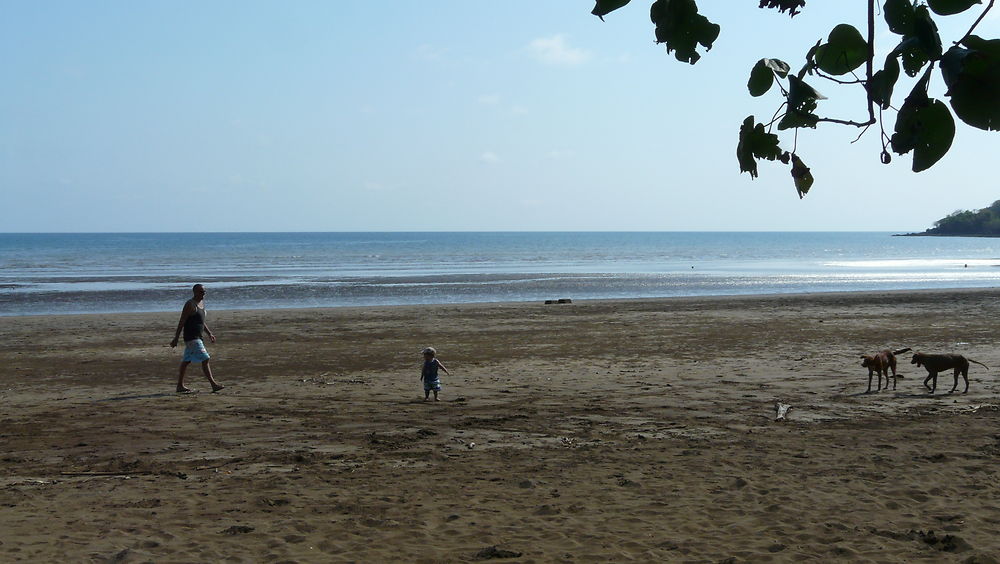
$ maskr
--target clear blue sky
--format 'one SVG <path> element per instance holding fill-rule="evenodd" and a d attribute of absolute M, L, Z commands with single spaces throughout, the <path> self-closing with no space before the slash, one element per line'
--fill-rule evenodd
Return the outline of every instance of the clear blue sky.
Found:
<path fill-rule="evenodd" d="M 701 0 L 701 11 L 723 26 L 715 48 L 693 67 L 676 61 L 654 42 L 648 0 L 637 0 L 602 21 L 589 14 L 594 2 L 445 0 L 241 1 L 182 2 L 114 0 L 95 2 L 45 0 L 0 2 L 0 193 L 0 232 L 42 231 L 617 230 L 922 230 L 953 209 L 979 209 L 1000 198 L 1000 134 L 983 132 L 960 123 L 953 150 L 929 172 L 912 174 L 908 155 L 881 166 L 877 129 L 852 145 L 856 129 L 830 126 L 800 134 L 797 147 L 818 180 L 805 200 L 797 198 L 786 167 L 765 162 L 756 181 L 741 173 L 734 155 L 739 124 L 749 113 L 768 120 L 780 104 L 777 94 L 751 99 L 745 88 L 750 68 L 762 56 L 781 58 L 799 68 L 805 50 L 842 21 L 864 28 L 864 1 L 810 2 L 796 18 L 757 8 L 757 0 Z M 819 109 L 840 117 L 864 119 L 858 93 L 817 80 L 812 83 L 829 98 Z M 955 40 L 969 26 L 973 17 L 961 15 L 942 27 L 944 41 Z M 1000 37 L 1000 17 L 993 12 L 977 31 L 985 37 Z M 895 37 L 883 31 L 878 38 L 880 54 L 894 46 Z M 909 91 L 908 78 L 896 89 Z"/>

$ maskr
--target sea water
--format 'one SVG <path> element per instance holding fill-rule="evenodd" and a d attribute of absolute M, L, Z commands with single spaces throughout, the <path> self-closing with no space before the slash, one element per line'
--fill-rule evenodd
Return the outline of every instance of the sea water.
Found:
<path fill-rule="evenodd" d="M 128 233 L 106 234 L 0 234 L 0 315 L 177 311 L 195 282 L 205 284 L 212 309 L 238 309 L 528 301 L 564 298 L 591 299 L 981 287 L 1000 286 L 1000 238 L 894 237 L 891 233 L 825 232 L 464 232 L 390 233 Z"/>

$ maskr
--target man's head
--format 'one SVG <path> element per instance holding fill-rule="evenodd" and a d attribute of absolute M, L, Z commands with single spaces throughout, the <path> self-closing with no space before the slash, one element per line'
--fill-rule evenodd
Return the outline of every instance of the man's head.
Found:
<path fill-rule="evenodd" d="M 202 284 L 195 284 L 192 289 L 194 296 L 199 298 L 204 296 L 206 292 Z"/>

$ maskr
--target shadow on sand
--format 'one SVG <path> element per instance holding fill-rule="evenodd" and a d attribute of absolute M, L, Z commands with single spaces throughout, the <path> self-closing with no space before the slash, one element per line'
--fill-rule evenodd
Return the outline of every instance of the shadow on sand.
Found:
<path fill-rule="evenodd" d="M 142 399 L 148 399 L 166 397 L 177 395 L 176 393 L 166 393 L 145 394 L 141 395 L 117 396 L 95 400 L 99 402 L 106 401 L 118 401 Z"/>

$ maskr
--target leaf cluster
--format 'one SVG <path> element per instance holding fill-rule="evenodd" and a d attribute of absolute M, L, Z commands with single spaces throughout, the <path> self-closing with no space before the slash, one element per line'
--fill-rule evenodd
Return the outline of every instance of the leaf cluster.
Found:
<path fill-rule="evenodd" d="M 799 13 L 799 9 L 805 6 L 805 0 L 761 0 L 759 7 L 762 8 L 776 8 L 781 12 L 788 11 L 790 16 L 793 17 Z"/>
<path fill-rule="evenodd" d="M 984 39 L 972 33 L 997 0 L 991 0 L 966 34 L 945 51 L 935 18 L 963 13 L 984 0 L 884 0 L 881 12 L 886 27 L 900 39 L 877 71 L 874 59 L 875 18 L 874 3 L 869 1 L 867 37 L 850 24 L 838 24 L 806 52 L 804 66 L 795 74 L 788 63 L 778 58 L 761 58 L 751 69 L 747 87 L 751 97 L 764 96 L 778 83 L 782 102 L 772 121 L 757 123 L 752 115 L 740 126 L 737 154 L 741 172 L 749 172 L 752 179 L 758 177 L 757 160 L 779 161 L 789 166 L 799 197 L 808 191 L 814 179 L 795 152 L 782 149 L 777 135 L 770 130 L 795 130 L 796 145 L 800 128 L 814 129 L 822 122 L 863 128 L 862 134 L 877 123 L 882 131 L 882 162 L 888 164 L 892 160 L 889 150 L 899 155 L 913 154 L 912 171 L 919 172 L 928 169 L 945 156 L 952 144 L 956 130 L 954 115 L 969 126 L 989 131 L 1000 131 L 1000 39 Z M 710 50 L 721 29 L 700 13 L 695 0 L 654 0 L 650 11 L 657 43 L 664 43 L 679 61 L 695 64 L 701 57 L 698 47 Z M 824 97 L 809 82 L 817 77 L 841 85 L 863 87 L 867 101 L 867 119 L 855 120 L 822 116 L 817 112 Z M 760 0 L 760 8 L 776 9 L 793 17 L 805 7 L 806 0 Z M 950 105 L 928 96 L 929 86 L 937 68 L 946 87 Z M 916 81 L 898 109 L 892 101 L 902 73 Z M 628 4 L 630 0 L 597 0 L 593 13 L 601 17 Z M 886 132 L 886 111 L 896 111 L 891 135 Z"/>
<path fill-rule="evenodd" d="M 695 0 L 657 0 L 651 5 L 650 18 L 655 27 L 656 42 L 666 44 L 667 52 L 675 52 L 675 58 L 680 61 L 694 64 L 702 57 L 696 50 L 699 44 L 709 51 L 719 35 L 721 29 L 719 25 L 711 22 L 699 12 Z"/>

